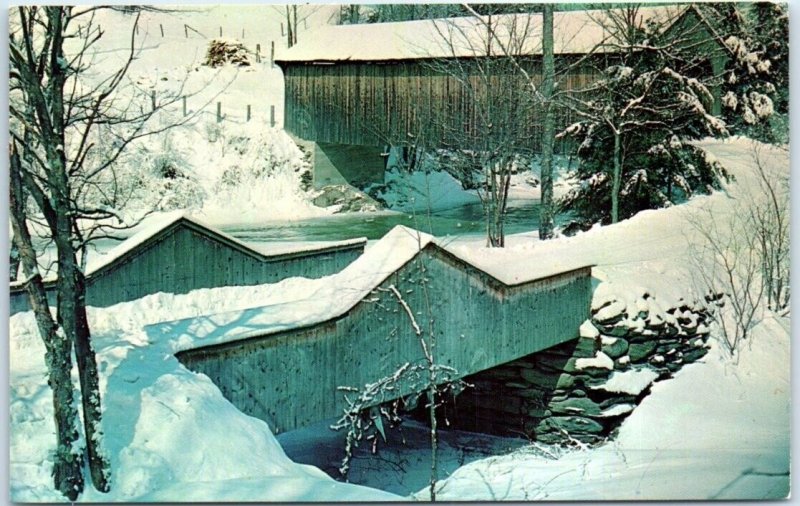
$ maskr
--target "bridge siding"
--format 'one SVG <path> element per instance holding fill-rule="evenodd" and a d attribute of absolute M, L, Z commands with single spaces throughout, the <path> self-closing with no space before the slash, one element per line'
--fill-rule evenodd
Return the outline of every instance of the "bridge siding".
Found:
<path fill-rule="evenodd" d="M 318 278 L 338 272 L 358 257 L 363 251 L 362 244 L 331 251 L 282 256 L 268 260 L 233 247 L 228 243 L 214 240 L 190 227 L 179 224 L 176 228 L 168 228 L 153 240 L 144 243 L 130 254 L 121 258 L 109 267 L 91 274 L 87 280 L 87 306 L 106 307 L 120 302 L 134 300 L 153 293 L 162 292 L 181 294 L 200 288 L 211 288 L 225 286 L 243 286 L 276 282 L 289 277 L 300 276 L 311 278 Z M 10 314 L 29 310 L 26 290 L 12 290 L 10 300 Z M 55 303 L 54 289 L 50 288 L 47 293 L 51 303 Z"/>
<path fill-rule="evenodd" d="M 376 146 L 389 144 L 404 145 L 410 133 L 417 136 L 424 130 L 428 138 L 440 140 L 446 145 L 464 140 L 463 133 L 449 139 L 449 132 L 466 132 L 470 135 L 481 135 L 487 132 L 473 106 L 476 99 L 470 96 L 455 76 L 449 75 L 435 65 L 423 60 L 408 61 L 342 62 L 320 65 L 309 62 L 278 62 L 284 72 L 285 90 L 285 129 L 300 138 L 324 143 Z M 579 56 L 559 55 L 557 64 L 564 67 L 572 65 L 567 72 L 559 71 L 558 90 L 582 90 L 597 78 L 597 71 L 589 63 L 574 65 Z M 489 77 L 489 86 L 484 85 L 476 71 L 469 84 L 485 95 L 493 89 L 508 89 L 516 79 L 518 86 L 525 86 L 519 76 L 499 75 Z M 538 151 L 541 129 L 540 114 L 534 114 L 529 124 L 530 149 Z M 519 59 L 537 86 L 540 80 L 540 59 L 536 57 Z M 568 108 L 556 108 L 556 128 L 563 128 L 576 121 L 574 115 Z M 468 58 L 461 64 L 470 65 Z"/>
<path fill-rule="evenodd" d="M 589 316 L 591 285 L 589 269 L 516 288 L 502 287 L 499 293 L 487 287 L 488 276 L 451 258 L 435 249 L 427 248 L 411 262 L 390 277 L 365 300 L 359 303 L 343 318 L 314 327 L 179 353 L 178 357 L 189 369 L 206 374 L 218 385 L 224 396 L 245 413 L 267 421 L 275 433 L 305 426 L 323 419 L 339 416 L 345 407 L 342 393 L 336 390 L 337 386 L 361 387 L 391 374 L 404 363 L 423 361 L 423 355 L 408 316 L 387 288 L 395 284 L 412 310 L 421 312 L 415 317 L 422 328 L 426 324 L 425 297 L 420 282 L 423 266 L 435 322 L 437 362 L 455 367 L 462 375 L 472 374 L 577 337 L 579 325 Z M 408 384 L 397 395 L 411 392 Z"/>

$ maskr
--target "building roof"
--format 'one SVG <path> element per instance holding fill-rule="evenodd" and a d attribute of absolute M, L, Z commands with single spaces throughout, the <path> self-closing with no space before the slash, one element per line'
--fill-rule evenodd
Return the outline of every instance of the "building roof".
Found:
<path fill-rule="evenodd" d="M 206 237 L 264 262 L 271 262 L 318 253 L 366 246 L 367 238 L 361 238 L 308 246 L 300 246 L 288 250 L 274 251 L 261 251 L 203 222 L 183 211 L 177 211 L 149 218 L 139 226 L 134 234 L 106 253 L 89 260 L 85 273 L 86 278 L 98 275 L 124 260 L 130 255 L 134 255 L 144 247 L 180 227 L 187 227 Z M 24 288 L 25 282 L 14 281 L 10 283 L 11 290 L 20 290 Z M 57 276 L 55 272 L 43 280 L 48 284 L 55 282 Z"/>
<path fill-rule="evenodd" d="M 566 264 L 558 260 L 540 258 L 539 261 L 530 261 L 530 253 L 523 259 L 518 258 L 512 264 L 523 269 L 511 268 L 507 257 L 499 257 L 499 261 L 492 261 L 491 253 L 471 257 L 464 254 L 463 249 L 441 244 L 432 236 L 398 224 L 361 256 L 339 273 L 317 280 L 297 280 L 298 288 L 282 284 L 281 294 L 270 305 L 156 324 L 148 327 L 147 334 L 151 340 L 170 339 L 175 345 L 175 352 L 218 345 L 326 323 L 344 316 L 392 275 L 414 259 L 422 251 L 428 249 L 448 256 L 466 267 L 482 272 L 494 282 L 506 287 L 513 287 L 586 269 L 592 266 L 578 263 Z"/>
<path fill-rule="evenodd" d="M 488 48 L 492 54 L 541 55 L 542 14 L 538 13 L 526 14 L 510 14 L 487 17 L 470 17 L 385 23 L 328 26 L 318 29 L 290 49 L 284 50 L 275 58 L 278 63 L 366 61 L 392 61 L 441 58 L 486 56 Z M 563 11 L 554 14 L 554 50 L 556 54 L 582 54 L 612 50 L 611 48 L 597 49 L 601 44 L 612 42 L 610 32 L 606 29 L 609 10 Z M 687 10 L 687 6 L 669 7 L 641 7 L 638 12 L 641 20 L 672 23 Z M 492 38 L 487 35 L 490 18 L 493 34 Z"/>

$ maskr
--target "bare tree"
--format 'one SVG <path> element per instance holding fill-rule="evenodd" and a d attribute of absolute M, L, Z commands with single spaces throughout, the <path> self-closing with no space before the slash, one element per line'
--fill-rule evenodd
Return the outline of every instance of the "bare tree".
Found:
<path fill-rule="evenodd" d="M 37 325 L 46 349 L 45 359 L 48 373 L 48 384 L 53 392 L 54 419 L 56 432 L 56 450 L 54 454 L 53 478 L 55 488 L 71 500 L 75 500 L 83 489 L 84 483 L 82 473 L 82 455 L 75 453 L 78 443 L 78 413 L 74 403 L 74 390 L 71 379 L 72 361 L 71 353 L 72 347 L 70 340 L 60 331 L 49 312 L 47 297 L 30 233 L 27 225 L 25 203 L 25 195 L 21 178 L 22 172 L 19 154 L 12 143 L 10 154 L 10 211 L 9 215 L 14 236 L 14 242 L 18 249 L 26 282 L 30 305 L 34 309 Z"/>
<path fill-rule="evenodd" d="M 783 164 L 771 163 L 763 145 L 754 143 L 752 161 L 756 173 L 728 191 L 730 207 L 723 213 L 702 209 L 698 214 L 687 216 L 692 227 L 700 236 L 701 242 L 693 246 L 691 254 L 700 288 L 709 293 L 709 299 L 717 304 L 716 319 L 720 327 L 723 346 L 731 355 L 735 354 L 740 344 L 748 338 L 751 330 L 762 318 L 766 310 L 787 311 L 790 301 L 789 276 L 790 262 L 789 239 L 789 173 Z"/>
<path fill-rule="evenodd" d="M 287 4 L 284 6 L 273 6 L 273 9 L 280 14 L 283 18 L 286 26 L 286 30 L 283 29 L 283 22 L 281 25 L 282 36 L 286 36 L 287 46 L 289 48 L 293 47 L 298 41 L 298 36 L 301 23 L 307 28 L 308 20 L 318 9 L 307 5 L 299 7 L 297 4 Z"/>
<path fill-rule="evenodd" d="M 86 451 L 92 483 L 98 491 L 109 491 L 109 462 L 102 448 L 101 407 L 97 366 L 86 311 L 85 258 L 91 241 L 133 224 L 124 222 L 120 209 L 131 195 L 118 178 L 117 165 L 126 149 L 136 140 L 165 130 L 177 124 L 151 126 L 150 119 L 164 106 L 174 102 L 180 92 L 157 103 L 125 77 L 137 51 L 135 29 L 140 13 L 136 10 L 125 60 L 106 75 L 92 65 L 97 44 L 104 34 L 95 18 L 101 7 L 24 6 L 13 9 L 10 24 L 10 63 L 11 209 L 15 245 L 20 252 L 25 274 L 25 283 L 46 349 L 50 385 L 53 390 L 58 442 L 54 476 L 56 488 L 73 500 L 82 490 L 81 463 L 74 464 L 77 418 L 71 403 L 70 354 L 73 348 L 78 368 Z M 56 284 L 56 319 L 50 314 L 28 224 L 33 222 L 55 245 L 58 269 Z M 35 212 L 27 211 L 30 201 Z"/>
<path fill-rule="evenodd" d="M 749 199 L 751 204 L 749 213 L 754 227 L 761 266 L 761 274 L 766 295 L 768 308 L 774 311 L 782 311 L 788 309 L 790 300 L 790 190 L 789 172 L 781 166 L 772 165 L 765 161 L 764 147 L 758 144 L 754 144 L 752 157 L 757 176 L 757 185 L 749 189 Z"/>
<path fill-rule="evenodd" d="M 742 341 L 746 340 L 753 327 L 761 320 L 763 314 L 762 299 L 765 291 L 759 278 L 760 264 L 757 241 L 752 220 L 743 202 L 736 201 L 726 216 L 721 216 L 708 209 L 703 209 L 698 215 L 689 217 L 694 230 L 702 237 L 701 243 L 692 245 L 692 259 L 695 273 L 701 289 L 705 291 L 708 302 L 716 305 L 715 318 L 720 327 L 722 343 L 729 354 L 734 355 Z"/>
<path fill-rule="evenodd" d="M 461 377 L 455 368 L 439 363 L 436 358 L 436 319 L 427 280 L 427 269 L 425 259 L 420 255 L 413 261 L 419 277 L 413 285 L 421 290 L 420 307 L 414 307 L 401 295 L 407 291 L 392 285 L 376 288 L 375 295 L 385 295 L 393 304 L 384 300 L 380 303 L 388 307 L 396 303 L 398 313 L 407 316 L 408 326 L 419 344 L 422 359 L 402 365 L 390 375 L 360 388 L 340 387 L 343 392 L 357 394 L 355 398 L 345 397 L 348 407 L 332 429 L 346 429 L 345 454 L 339 471 L 346 478 L 349 471 L 354 448 L 365 439 L 372 442 L 373 448 L 377 448 L 378 436 L 386 438 L 383 419 L 392 426 L 402 422 L 402 412 L 417 405 L 418 401 L 424 398 L 430 432 L 431 464 L 429 486 L 430 501 L 436 501 L 436 485 L 438 481 L 438 422 L 437 411 L 443 398 L 457 395 L 469 386 Z M 416 235 L 420 252 L 423 247 L 420 235 Z M 420 321 L 417 315 L 423 315 L 426 320 Z"/>
<path fill-rule="evenodd" d="M 427 64 L 432 71 L 452 78 L 456 88 L 452 93 L 462 97 L 465 119 L 457 120 L 453 115 L 443 118 L 430 118 L 430 123 L 437 125 L 453 155 L 451 162 L 462 175 L 462 180 L 477 188 L 484 210 L 486 225 L 487 245 L 491 247 L 503 247 L 505 243 L 504 225 L 512 174 L 530 158 L 536 137 L 534 125 L 540 99 L 533 78 L 520 60 L 520 56 L 530 51 L 530 41 L 534 34 L 534 24 L 528 15 L 480 16 L 472 9 L 473 20 L 467 23 L 462 20 L 441 20 L 433 22 L 441 44 L 450 54 L 445 58 L 431 60 Z M 474 174 L 479 176 L 479 180 L 472 180 Z"/>

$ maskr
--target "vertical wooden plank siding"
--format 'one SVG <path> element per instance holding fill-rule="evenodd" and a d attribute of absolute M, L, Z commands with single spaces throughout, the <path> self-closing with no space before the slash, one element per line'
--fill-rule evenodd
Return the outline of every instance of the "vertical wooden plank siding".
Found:
<path fill-rule="evenodd" d="M 363 251 L 363 244 L 327 251 L 309 252 L 292 256 L 277 257 L 267 260 L 247 254 L 185 226 L 177 226 L 158 238 L 144 243 L 132 253 L 121 258 L 109 268 L 90 275 L 87 280 L 87 305 L 98 307 L 107 307 L 120 302 L 134 300 L 153 293 L 162 292 L 181 294 L 200 288 L 211 288 L 225 286 L 244 286 L 277 282 L 288 277 L 302 276 L 309 278 L 318 278 L 338 272 L 357 258 Z M 10 314 L 28 310 L 27 293 L 23 290 L 11 290 L 10 305 Z M 55 299 L 54 290 L 51 286 L 48 290 L 48 297 Z"/>
<path fill-rule="evenodd" d="M 306 328 L 178 353 L 178 358 L 190 369 L 208 375 L 232 403 L 245 413 L 267 421 L 274 432 L 282 432 L 340 415 L 346 404 L 338 386 L 361 387 L 393 373 L 404 363 L 422 363 L 423 355 L 409 316 L 388 288 L 393 284 L 413 313 L 417 324 L 426 329 L 431 324 L 436 337 L 436 361 L 455 368 L 464 377 L 577 337 L 580 324 L 589 316 L 591 285 L 590 268 L 513 288 L 498 286 L 483 273 L 430 249 L 426 249 L 341 318 Z M 397 397 L 413 391 L 412 385 L 404 385 L 396 393 Z"/>
<path fill-rule="evenodd" d="M 468 95 L 455 77 L 422 60 L 388 62 L 339 62 L 331 64 L 281 63 L 284 71 L 286 100 L 286 129 L 300 138 L 327 143 L 375 146 L 404 143 L 410 134 L 417 134 L 424 125 L 429 138 L 449 143 L 447 131 L 468 132 L 470 136 L 480 135 L 486 127 L 473 104 L 476 96 L 485 102 L 493 90 L 507 91 L 509 86 L 523 86 L 517 73 L 489 76 L 485 81 L 476 74 L 469 76 L 469 84 L 477 90 L 478 95 Z M 562 73 L 557 79 L 561 90 L 581 90 L 595 79 L 594 65 L 588 61 Z M 534 113 L 529 124 L 527 149 L 539 150 L 540 123 L 539 114 Z M 537 87 L 541 79 L 539 58 L 530 58 L 520 61 Z M 564 128 L 575 121 L 568 109 L 560 106 L 557 110 L 557 127 Z M 563 56 L 561 65 L 572 64 L 577 57 Z M 459 61 L 460 65 L 469 68 L 469 61 Z"/>

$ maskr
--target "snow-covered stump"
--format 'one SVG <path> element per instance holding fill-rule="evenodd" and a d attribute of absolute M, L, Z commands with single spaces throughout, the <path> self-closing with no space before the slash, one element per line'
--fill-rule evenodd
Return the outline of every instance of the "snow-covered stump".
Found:
<path fill-rule="evenodd" d="M 619 300 L 607 301 L 592 309 L 592 317 L 581 326 L 579 338 L 465 378 L 473 386 L 443 408 L 449 427 L 506 436 L 519 436 L 546 443 L 568 443 L 572 440 L 595 444 L 611 437 L 622 422 L 647 395 L 653 382 L 669 378 L 682 367 L 703 357 L 707 352 L 709 310 L 701 304 L 679 301 L 678 306 L 663 311 L 649 294 L 645 294 L 630 307 Z"/>

